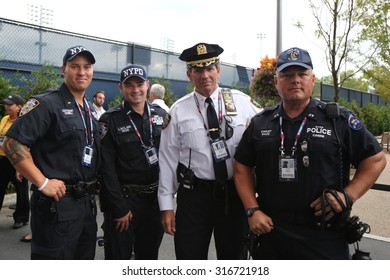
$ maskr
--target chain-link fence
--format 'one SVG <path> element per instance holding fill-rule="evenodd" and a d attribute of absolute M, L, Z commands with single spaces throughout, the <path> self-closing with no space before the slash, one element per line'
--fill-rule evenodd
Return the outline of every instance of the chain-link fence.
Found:
<path fill-rule="evenodd" d="M 175 96 L 179 97 L 185 94 L 190 83 L 187 78 L 186 73 L 185 63 L 178 59 L 179 54 L 129 42 L 123 42 L 83 35 L 0 18 L 0 71 L 5 78 L 13 76 L 17 72 L 27 76 L 33 70 L 40 69 L 43 64 L 53 65 L 59 68 L 62 64 L 62 58 L 67 48 L 78 45 L 83 45 L 93 53 L 96 59 L 94 79 L 86 94 L 90 99 L 95 91 L 103 89 L 106 93 L 106 99 L 105 108 L 119 93 L 118 85 L 119 77 L 119 71 L 129 63 L 139 64 L 144 66 L 150 78 L 163 78 L 170 81 L 170 88 Z M 222 62 L 219 84 L 224 87 L 237 87 L 243 89 L 248 89 L 254 69 L 225 63 Z M 355 100 L 361 106 L 367 103 L 382 104 L 387 104 L 380 96 L 348 89 L 341 89 L 339 96 L 349 101 Z M 316 98 L 326 101 L 331 101 L 334 95 L 333 86 L 317 83 L 313 93 Z"/>
<path fill-rule="evenodd" d="M 95 91 L 103 89 L 106 93 L 106 106 L 119 92 L 118 86 L 119 76 L 119 71 L 129 63 L 139 64 L 144 66 L 150 78 L 163 78 L 169 80 L 171 89 L 177 97 L 184 95 L 189 84 L 187 76 L 185 63 L 178 59 L 179 54 L 129 42 L 122 42 L 79 34 L 0 18 L 0 72 L 6 77 L 11 77 L 15 72 L 22 73 L 28 73 L 39 68 L 44 64 L 54 65 L 59 69 L 62 64 L 62 59 L 67 48 L 78 45 L 82 45 L 92 52 L 96 59 L 95 69 L 93 82 L 87 91 L 87 95 L 90 99 Z M 221 86 L 247 88 L 254 69 L 229 64 L 221 63 L 222 74 L 219 81 Z"/>

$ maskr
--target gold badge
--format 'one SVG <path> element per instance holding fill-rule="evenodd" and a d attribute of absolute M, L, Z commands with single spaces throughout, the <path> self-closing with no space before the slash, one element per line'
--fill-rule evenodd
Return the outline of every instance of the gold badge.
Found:
<path fill-rule="evenodd" d="M 197 54 L 200 55 L 207 54 L 207 49 L 205 45 L 203 44 L 201 44 L 197 46 Z"/>
<path fill-rule="evenodd" d="M 237 115 L 237 111 L 235 105 L 231 90 L 229 89 L 223 89 L 223 93 L 222 93 L 225 105 L 226 113 L 229 116 L 233 116 Z"/>

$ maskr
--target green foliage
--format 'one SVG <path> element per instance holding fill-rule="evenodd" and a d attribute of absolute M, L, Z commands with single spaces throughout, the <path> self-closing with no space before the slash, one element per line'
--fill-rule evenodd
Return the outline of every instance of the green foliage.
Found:
<path fill-rule="evenodd" d="M 369 103 L 362 107 L 362 118 L 364 121 L 364 123 L 368 130 L 374 135 L 379 135 L 383 132 L 382 127 L 383 117 L 380 112 L 380 111 L 377 106 L 371 103 Z"/>
<path fill-rule="evenodd" d="M 381 135 L 385 131 L 390 131 L 390 105 L 377 105 L 370 103 L 368 103 L 361 108 L 358 105 L 355 101 L 349 102 L 344 99 L 340 99 L 339 104 L 349 109 L 355 113 L 359 117 L 363 123 L 367 128 L 373 135 Z"/>
<path fill-rule="evenodd" d="M 368 92 L 369 88 L 369 84 L 365 76 L 355 77 L 355 73 L 351 70 L 347 70 L 346 72 L 341 72 L 340 77 L 343 82 L 342 87 L 356 90 L 361 91 Z M 333 78 L 330 74 L 329 76 L 325 76 L 321 78 L 321 81 L 327 84 L 333 85 Z"/>
<path fill-rule="evenodd" d="M 21 91 L 20 87 L 14 86 L 12 84 L 12 80 L 4 78 L 4 77 L 0 71 L 0 100 L 2 100 L 8 96 L 9 95 L 13 94 L 17 94 L 21 95 Z M 0 119 L 3 115 L 4 117 L 5 112 L 4 107 L 2 101 L 0 104 Z M 13 79 L 17 79 L 16 75 Z"/>
<path fill-rule="evenodd" d="M 186 90 L 187 91 L 185 92 L 190 93 L 194 90 L 194 86 L 192 82 L 191 82 L 187 85 Z"/>
<path fill-rule="evenodd" d="M 20 80 L 24 84 L 22 88 L 25 93 L 24 98 L 26 99 L 31 96 L 39 93 L 49 88 L 53 88 L 54 89 L 59 87 L 62 82 L 62 77 L 60 73 L 56 71 L 54 66 L 45 64 L 38 70 L 31 71 L 31 76 L 28 78 L 23 76 Z"/>
<path fill-rule="evenodd" d="M 120 93 L 109 103 L 108 108 L 110 108 L 114 107 L 122 102 L 123 98 L 123 97 L 122 93 Z"/>
<path fill-rule="evenodd" d="M 159 78 L 152 78 L 150 82 L 150 85 L 155 84 L 155 83 L 160 84 L 163 86 L 164 86 L 165 90 L 164 100 L 167 106 L 169 107 L 173 106 L 172 105 L 177 99 L 174 95 L 172 90 L 170 88 L 171 83 L 170 80 L 166 79 L 163 77 Z"/>

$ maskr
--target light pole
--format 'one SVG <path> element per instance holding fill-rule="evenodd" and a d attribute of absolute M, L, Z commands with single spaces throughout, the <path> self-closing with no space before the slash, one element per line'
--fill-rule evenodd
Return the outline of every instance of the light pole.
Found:
<path fill-rule="evenodd" d="M 257 37 L 260 41 L 260 61 L 262 58 L 262 40 L 266 38 L 266 34 L 264 33 L 257 33 Z"/>
<path fill-rule="evenodd" d="M 38 6 L 29 4 L 28 6 L 28 10 L 29 18 L 31 22 L 39 25 L 39 40 L 34 44 L 38 46 L 39 53 L 39 57 L 38 61 L 40 65 L 42 62 L 42 48 L 47 45 L 46 44 L 43 40 L 42 35 L 42 26 L 45 25 L 47 26 L 52 24 L 53 14 L 53 10 L 47 9 L 42 6 L 43 5 Z"/>

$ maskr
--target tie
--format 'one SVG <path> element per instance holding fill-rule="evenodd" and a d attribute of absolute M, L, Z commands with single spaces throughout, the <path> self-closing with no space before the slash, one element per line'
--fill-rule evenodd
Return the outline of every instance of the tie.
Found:
<path fill-rule="evenodd" d="M 219 124 L 215 109 L 212 101 L 210 97 L 209 97 L 205 100 L 207 104 L 208 102 L 207 112 L 207 116 L 209 131 L 211 139 L 214 139 L 219 138 Z M 227 170 L 225 161 L 216 162 L 214 158 L 213 159 L 214 171 L 216 180 L 218 183 L 225 184 L 225 183 L 227 179 Z"/>

